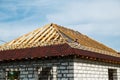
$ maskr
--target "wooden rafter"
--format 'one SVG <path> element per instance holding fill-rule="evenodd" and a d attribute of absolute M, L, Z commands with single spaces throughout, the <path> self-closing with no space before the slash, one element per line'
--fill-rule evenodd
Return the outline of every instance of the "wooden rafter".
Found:
<path fill-rule="evenodd" d="M 116 51 L 96 41 L 92 39 L 87 36 L 80 33 L 76 31 L 66 28 L 63 27 L 55 24 L 48 24 L 41 28 L 35 30 L 18 38 L 0 46 L 0 50 L 17 49 L 23 48 L 27 48 L 41 46 L 53 45 L 57 44 L 61 44 L 66 43 L 70 45 L 72 47 L 85 50 L 96 52 L 109 55 L 118 56 L 119 56 Z M 71 40 L 70 42 L 68 41 Z M 78 41 L 75 41 L 76 40 Z"/>

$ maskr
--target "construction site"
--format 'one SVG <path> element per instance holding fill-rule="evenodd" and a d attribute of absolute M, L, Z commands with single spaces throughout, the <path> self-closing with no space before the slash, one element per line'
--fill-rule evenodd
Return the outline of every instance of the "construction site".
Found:
<path fill-rule="evenodd" d="M 52 23 L 39 28 L 19 37 L 18 38 L 4 44 L 0 45 L 0 80 L 120 80 L 120 54 L 115 50 L 81 33 L 77 31 Z"/>

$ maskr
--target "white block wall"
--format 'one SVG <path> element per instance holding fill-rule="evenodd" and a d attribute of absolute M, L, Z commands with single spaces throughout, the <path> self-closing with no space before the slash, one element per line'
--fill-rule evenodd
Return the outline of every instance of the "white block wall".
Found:
<path fill-rule="evenodd" d="M 53 58 L 49 59 L 45 59 L 35 60 L 22 61 L 18 61 L 4 62 L 0 62 L 0 80 L 6 80 L 6 71 L 5 71 L 6 69 L 10 70 L 13 69 L 11 70 L 19 69 L 20 73 L 20 80 L 38 80 L 38 73 L 37 75 L 38 70 L 36 70 L 36 68 L 40 68 L 39 69 L 43 67 L 52 67 L 55 75 L 52 76 L 56 77 L 52 80 L 74 80 L 73 77 L 74 77 L 73 74 L 73 59 L 66 58 L 62 58 L 56 59 L 58 58 L 54 59 Z"/>
<path fill-rule="evenodd" d="M 108 69 L 117 69 L 117 73 L 118 79 L 116 80 L 120 80 L 120 65 L 106 63 L 102 62 L 94 61 L 79 59 L 74 59 L 74 80 L 108 80 Z"/>
<path fill-rule="evenodd" d="M 77 58 L 75 59 L 67 57 L 64 58 L 62 58 L 56 59 L 58 58 L 45 59 L 36 60 L 20 61 L 4 62 L 0 63 L 0 80 L 5 80 L 5 69 L 19 69 L 20 73 L 20 80 L 39 80 L 35 77 L 37 77 L 36 70 L 36 68 L 47 67 L 53 67 L 53 70 L 55 67 L 54 74 L 56 74 L 56 79 L 53 80 L 108 80 L 108 69 L 117 69 L 117 73 L 118 79 L 116 80 L 120 80 L 120 65 L 113 64 L 101 62 L 96 61 L 92 61 L 83 59 L 77 59 Z"/>

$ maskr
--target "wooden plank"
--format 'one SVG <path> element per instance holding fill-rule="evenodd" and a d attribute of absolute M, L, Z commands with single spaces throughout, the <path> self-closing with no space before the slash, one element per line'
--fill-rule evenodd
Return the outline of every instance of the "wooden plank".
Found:
<path fill-rule="evenodd" d="M 37 32 L 35 33 L 40 32 L 38 31 L 42 29 L 40 28 L 37 29 L 31 32 L 26 35 L 23 36 L 23 38 L 19 39 L 19 43 L 21 44 L 27 40 L 27 38 L 26 37 L 33 34 L 36 35 L 33 33 Z M 30 37 L 29 36 L 29 38 L 30 38 Z"/>
<path fill-rule="evenodd" d="M 32 32 L 26 40 L 27 41 L 23 41 L 20 43 L 30 43 L 30 42 L 34 37 L 35 36 L 43 29 L 41 28 L 38 29 Z"/>
<path fill-rule="evenodd" d="M 50 29 L 50 31 L 41 41 L 41 42 L 48 41 L 50 41 L 46 38 L 53 37 L 52 34 L 53 33 L 57 32 L 54 30 L 54 29 L 53 27 L 51 31 Z"/>
<path fill-rule="evenodd" d="M 54 35 L 57 33 L 55 32 L 57 31 L 53 32 L 52 31 L 52 35 L 50 35 L 48 39 L 47 38 L 46 42 L 51 41 L 49 40 L 53 38 L 54 37 L 58 37 Z"/>
<path fill-rule="evenodd" d="M 14 44 L 19 44 L 17 43 L 21 44 L 21 42 L 22 42 L 27 38 L 24 38 L 28 36 L 33 32 L 30 32 L 26 34 L 22 36 L 20 36 L 22 37 L 18 39 Z"/>
<path fill-rule="evenodd" d="M 46 30 L 45 30 L 43 34 L 39 35 L 37 39 L 36 38 L 35 42 L 39 42 L 38 41 L 43 39 L 46 34 L 53 28 L 51 27 L 49 28 Z"/>
<path fill-rule="evenodd" d="M 47 28 L 48 30 L 49 26 L 45 26 L 41 31 L 34 36 L 35 37 L 28 42 L 30 43 L 37 42 L 35 40 L 42 34 L 46 31 Z"/>
<path fill-rule="evenodd" d="M 53 26 L 61 37 L 64 41 L 66 41 L 63 36 L 60 32 L 58 26 L 54 24 Z"/>
<path fill-rule="evenodd" d="M 58 39 L 60 36 L 61 35 L 57 35 L 53 40 L 54 41 L 58 40 Z"/>

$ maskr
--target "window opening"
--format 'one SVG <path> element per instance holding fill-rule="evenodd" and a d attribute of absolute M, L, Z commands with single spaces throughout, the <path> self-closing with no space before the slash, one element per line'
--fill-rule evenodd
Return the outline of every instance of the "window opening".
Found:
<path fill-rule="evenodd" d="M 117 80 L 117 69 L 108 69 L 108 76 L 109 80 Z"/>

